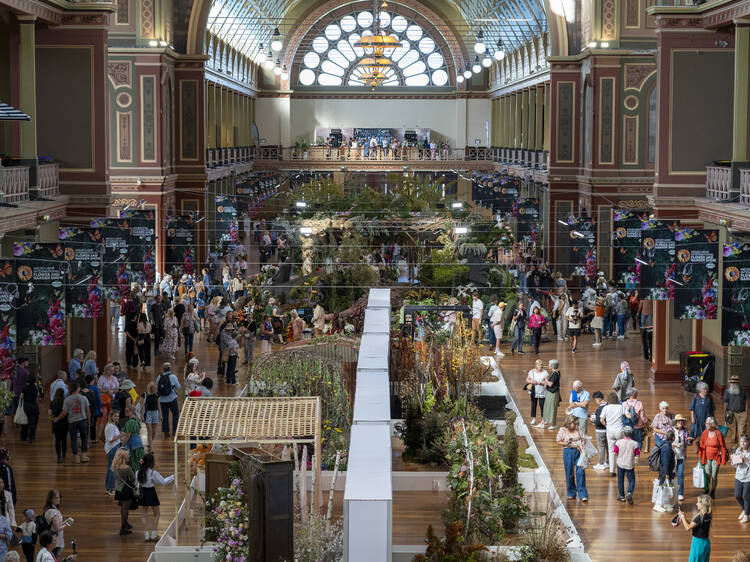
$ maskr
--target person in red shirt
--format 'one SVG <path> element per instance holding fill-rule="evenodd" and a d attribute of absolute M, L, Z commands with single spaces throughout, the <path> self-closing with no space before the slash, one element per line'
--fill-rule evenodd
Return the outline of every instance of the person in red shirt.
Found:
<path fill-rule="evenodd" d="M 703 432 L 701 436 L 698 453 L 700 462 L 704 472 L 704 493 L 709 495 L 714 499 L 719 467 L 727 462 L 728 457 L 726 448 L 724 438 L 716 423 L 715 418 L 709 417 L 704 424 L 706 428 Z"/>

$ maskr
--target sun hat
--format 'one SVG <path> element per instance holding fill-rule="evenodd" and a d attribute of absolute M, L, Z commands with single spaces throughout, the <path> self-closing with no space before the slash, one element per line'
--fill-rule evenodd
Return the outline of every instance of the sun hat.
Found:
<path fill-rule="evenodd" d="M 120 384 L 120 389 L 125 390 L 129 390 L 136 387 L 132 380 L 126 379 L 124 379 Z"/>

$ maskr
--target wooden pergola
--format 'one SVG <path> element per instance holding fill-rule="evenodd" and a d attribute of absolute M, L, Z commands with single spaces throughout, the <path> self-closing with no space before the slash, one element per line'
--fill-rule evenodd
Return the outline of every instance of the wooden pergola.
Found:
<path fill-rule="evenodd" d="M 190 482 L 190 444 L 197 444 L 206 441 L 236 446 L 255 443 L 282 444 L 312 443 L 315 451 L 315 483 L 314 496 L 320 504 L 321 492 L 321 397 L 227 397 L 193 398 L 187 397 L 183 405 L 174 439 L 174 467 L 176 476 L 179 470 L 178 454 L 180 444 L 185 446 L 185 483 Z M 175 478 L 175 513 L 178 514 L 179 504 L 177 489 L 177 478 Z M 180 525 L 178 515 L 174 540 L 178 539 Z"/>

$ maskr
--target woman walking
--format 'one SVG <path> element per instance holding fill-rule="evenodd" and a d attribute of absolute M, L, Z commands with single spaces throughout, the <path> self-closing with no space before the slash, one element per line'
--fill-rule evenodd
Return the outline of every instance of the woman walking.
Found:
<path fill-rule="evenodd" d="M 578 420 L 575 416 L 569 415 L 566 419 L 563 427 L 559 429 L 556 439 L 556 442 L 563 447 L 563 459 L 566 478 L 567 499 L 576 499 L 577 496 L 584 502 L 588 502 L 588 493 L 586 487 L 585 470 L 577 464 L 581 454 L 581 450 L 583 446 L 583 436 L 579 430 Z"/>
<path fill-rule="evenodd" d="M 149 453 L 144 456 L 140 467 L 136 475 L 141 491 L 141 498 L 140 503 L 143 508 L 143 514 L 145 541 L 156 541 L 159 539 L 158 532 L 158 525 L 160 514 L 160 504 L 158 496 L 155 489 L 155 485 L 168 485 L 174 482 L 175 477 L 172 475 L 165 478 L 158 472 L 154 469 L 155 461 L 153 454 Z M 152 514 L 150 518 L 148 512 L 151 507 Z"/>
<path fill-rule="evenodd" d="M 40 413 L 38 401 L 39 395 L 39 391 L 35 376 L 30 374 L 26 379 L 26 383 L 22 389 L 21 394 L 23 398 L 23 408 L 27 417 L 28 423 L 21 426 L 21 441 L 26 441 L 34 444 Z"/>
<path fill-rule="evenodd" d="M 680 414 L 677 414 L 674 419 L 674 430 L 675 438 L 672 443 L 672 447 L 675 455 L 676 471 L 676 478 L 678 490 L 678 501 L 684 501 L 684 467 L 686 459 L 687 450 L 687 446 L 690 440 L 689 433 L 685 426 L 687 419 Z"/>
<path fill-rule="evenodd" d="M 750 518 L 750 437 L 747 435 L 741 435 L 739 442 L 739 446 L 731 457 L 731 463 L 736 469 L 734 494 L 735 498 L 742 508 L 738 518 L 741 523 L 747 523 Z"/>
<path fill-rule="evenodd" d="M 104 447 L 108 462 L 105 477 L 105 493 L 109 495 L 114 495 L 115 489 L 115 485 L 114 474 L 112 469 L 112 465 L 114 457 L 121 444 L 121 433 L 118 427 L 119 417 L 119 411 L 111 409 L 104 432 Z"/>
<path fill-rule="evenodd" d="M 57 462 L 59 464 L 63 463 L 66 455 L 67 445 L 68 423 L 67 416 L 64 416 L 57 421 L 53 421 L 61 415 L 63 409 L 63 405 L 65 397 L 65 393 L 62 388 L 58 388 L 50 404 L 48 411 L 52 425 L 52 432 L 54 436 Z"/>
<path fill-rule="evenodd" d="M 534 306 L 531 314 L 529 317 L 529 328 L 531 329 L 532 341 L 534 348 L 534 353 L 538 355 L 541 338 L 542 329 L 546 322 L 543 315 L 542 315 L 538 306 Z"/>
<path fill-rule="evenodd" d="M 709 417 L 705 423 L 705 429 L 700 439 L 698 454 L 700 462 L 704 472 L 704 493 L 709 494 L 712 499 L 715 498 L 719 467 L 727 462 L 727 452 L 723 436 L 716 423 L 714 417 Z"/>
<path fill-rule="evenodd" d="M 174 360 L 178 345 L 178 325 L 174 310 L 171 308 L 167 310 L 164 320 L 164 330 L 165 336 L 160 348 L 162 352 L 166 353 L 170 359 Z"/>
<path fill-rule="evenodd" d="M 132 313 L 127 316 L 125 324 L 126 346 L 126 366 L 136 368 L 139 363 L 137 345 L 138 340 L 137 317 L 136 313 Z"/>
<path fill-rule="evenodd" d="M 654 445 L 659 446 L 665 441 L 667 432 L 673 428 L 673 415 L 669 410 L 670 406 L 668 402 L 662 400 L 659 404 L 659 413 L 654 416 L 651 424 L 654 434 Z"/>
<path fill-rule="evenodd" d="M 129 457 L 128 450 L 122 448 L 117 450 L 112 463 L 112 469 L 114 473 L 115 483 L 115 498 L 120 506 L 121 525 L 119 535 L 127 535 L 132 533 L 132 527 L 128 522 L 128 516 L 132 501 L 135 497 L 135 475 L 129 463 Z"/>
<path fill-rule="evenodd" d="M 113 363 L 109 363 L 102 369 L 102 374 L 99 378 L 97 385 L 99 389 L 100 398 L 102 402 L 102 418 L 104 423 L 99 424 L 98 437 L 101 437 L 102 432 L 106 423 L 109 418 L 109 414 L 112 409 L 112 400 L 117 393 L 120 385 L 119 380 L 114 372 L 115 370 Z"/>
<path fill-rule="evenodd" d="M 152 327 L 145 313 L 140 313 L 137 326 L 137 339 L 138 353 L 141 365 L 141 367 L 150 367 L 151 363 L 151 335 Z"/>
<path fill-rule="evenodd" d="M 556 428 L 556 422 L 557 412 L 560 401 L 560 381 L 559 360 L 553 359 L 549 361 L 549 367 L 550 371 L 548 376 L 544 383 L 545 387 L 545 393 L 543 409 L 543 423 L 547 423 L 547 429 L 552 430 Z"/>
<path fill-rule="evenodd" d="M 697 502 L 698 513 L 689 524 L 687 518 L 679 507 L 678 521 L 681 522 L 685 530 L 691 531 L 692 535 L 691 547 L 689 557 L 689 562 L 709 562 L 711 551 L 711 544 L 709 539 L 709 535 L 712 517 L 712 498 L 705 494 L 698 497 Z"/>
<path fill-rule="evenodd" d="M 183 336 L 185 354 L 191 353 L 193 350 L 193 345 L 196 328 L 199 324 L 199 320 L 192 305 L 188 303 L 186 310 L 181 319 L 180 324 L 180 330 Z"/>
<path fill-rule="evenodd" d="M 606 429 L 606 433 L 608 452 L 610 476 L 613 477 L 617 476 L 616 469 L 616 459 L 614 453 L 614 447 L 617 440 L 621 438 L 623 430 L 623 425 L 622 420 L 624 413 L 623 407 L 619 402 L 617 395 L 612 391 L 607 397 L 607 404 L 602 410 L 600 416 L 600 420 Z"/>
<path fill-rule="evenodd" d="M 122 439 L 123 445 L 129 452 L 129 464 L 133 470 L 137 470 L 145 452 L 140 435 L 140 421 L 134 416 L 134 409 L 132 405 L 127 405 L 125 409 L 125 416 L 127 419 L 122 426 L 121 431 L 123 435 Z"/>
<path fill-rule="evenodd" d="M 503 335 L 503 322 L 504 310 L 506 306 L 506 302 L 500 302 L 494 309 L 490 319 L 490 326 L 494 335 L 495 343 L 495 349 L 494 354 L 502 357 L 503 355 L 500 350 L 500 346 Z"/>
<path fill-rule="evenodd" d="M 594 333 L 595 339 L 592 346 L 596 348 L 601 348 L 602 344 L 602 332 L 604 321 L 605 310 L 603 297 L 600 296 L 595 299 L 594 318 L 590 321 L 590 326 Z"/>
<path fill-rule="evenodd" d="M 616 375 L 612 388 L 617 395 L 619 402 L 623 402 L 628 399 L 628 391 L 635 386 L 634 383 L 634 377 L 630 369 L 629 363 L 626 361 L 622 361 L 620 366 L 621 368 L 620 372 Z"/>
<path fill-rule="evenodd" d="M 544 428 L 544 420 L 539 424 L 535 426 L 536 422 L 537 405 L 539 404 L 540 414 L 543 412 L 545 399 L 545 385 L 544 383 L 548 376 L 548 372 L 543 369 L 543 364 L 541 360 L 536 360 L 534 369 L 530 370 L 527 375 L 526 383 L 529 389 L 531 400 L 531 420 L 530 425 L 540 428 Z"/>
<path fill-rule="evenodd" d="M 707 419 L 715 415 L 715 405 L 713 399 L 710 395 L 708 385 L 704 382 L 699 382 L 696 386 L 697 394 L 693 396 L 690 404 L 691 418 L 691 436 L 694 439 L 699 439 L 704 431 L 705 424 Z"/>
<path fill-rule="evenodd" d="M 273 328 L 271 322 L 271 316 L 266 314 L 264 321 L 261 326 L 261 354 L 266 355 L 271 353 L 271 342 L 273 335 Z"/>
<path fill-rule="evenodd" d="M 152 451 L 158 429 L 161 422 L 160 415 L 158 397 L 157 386 L 155 382 L 151 381 L 147 386 L 145 398 L 145 422 L 147 427 L 148 445 L 149 451 Z"/>
<path fill-rule="evenodd" d="M 54 488 L 48 492 L 45 505 L 42 511 L 42 515 L 49 526 L 50 530 L 55 534 L 55 545 L 52 550 L 55 560 L 59 559 L 61 553 L 65 546 L 64 533 L 65 525 L 60 506 L 61 498 L 59 491 Z"/>
<path fill-rule="evenodd" d="M 97 356 L 96 351 L 92 350 L 87 353 L 84 362 L 83 367 L 84 375 L 90 375 L 94 377 L 98 377 Z"/>

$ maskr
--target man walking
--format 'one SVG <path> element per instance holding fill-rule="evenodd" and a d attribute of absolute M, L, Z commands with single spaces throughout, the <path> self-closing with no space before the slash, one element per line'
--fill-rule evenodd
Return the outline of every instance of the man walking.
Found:
<path fill-rule="evenodd" d="M 176 391 L 181 388 L 178 379 L 171 371 L 171 365 L 168 361 L 163 364 L 163 371 L 157 380 L 158 401 L 159 401 L 162 413 L 162 430 L 166 438 L 170 437 L 169 428 L 169 413 L 172 412 L 172 431 L 175 432 L 178 424 L 179 414 L 179 410 Z"/>
<path fill-rule="evenodd" d="M 726 405 L 725 422 L 724 424 L 729 428 L 725 438 L 726 445 L 727 449 L 732 451 L 737 448 L 739 441 L 739 436 L 746 433 L 746 428 L 747 414 L 746 407 L 747 397 L 745 389 L 741 387 L 739 375 L 732 375 L 729 379 L 729 387 L 724 391 L 723 400 Z"/>
<path fill-rule="evenodd" d="M 74 462 L 79 465 L 82 462 L 86 463 L 90 460 L 86 454 L 88 447 L 87 437 L 88 433 L 88 420 L 90 417 L 89 400 L 80 394 L 80 385 L 75 381 L 70 384 L 70 395 L 64 399 L 62 411 L 57 417 L 51 420 L 55 423 L 67 415 L 68 421 L 68 429 L 70 438 L 71 448 L 75 459 Z M 79 454 L 78 447 L 78 441 L 79 435 L 81 440 L 81 447 L 82 455 Z"/>
<path fill-rule="evenodd" d="M 76 381 L 78 371 L 82 369 L 82 363 L 84 358 L 84 354 L 83 350 L 77 348 L 73 350 L 73 355 L 68 365 L 68 371 L 69 377 L 71 381 Z"/>

